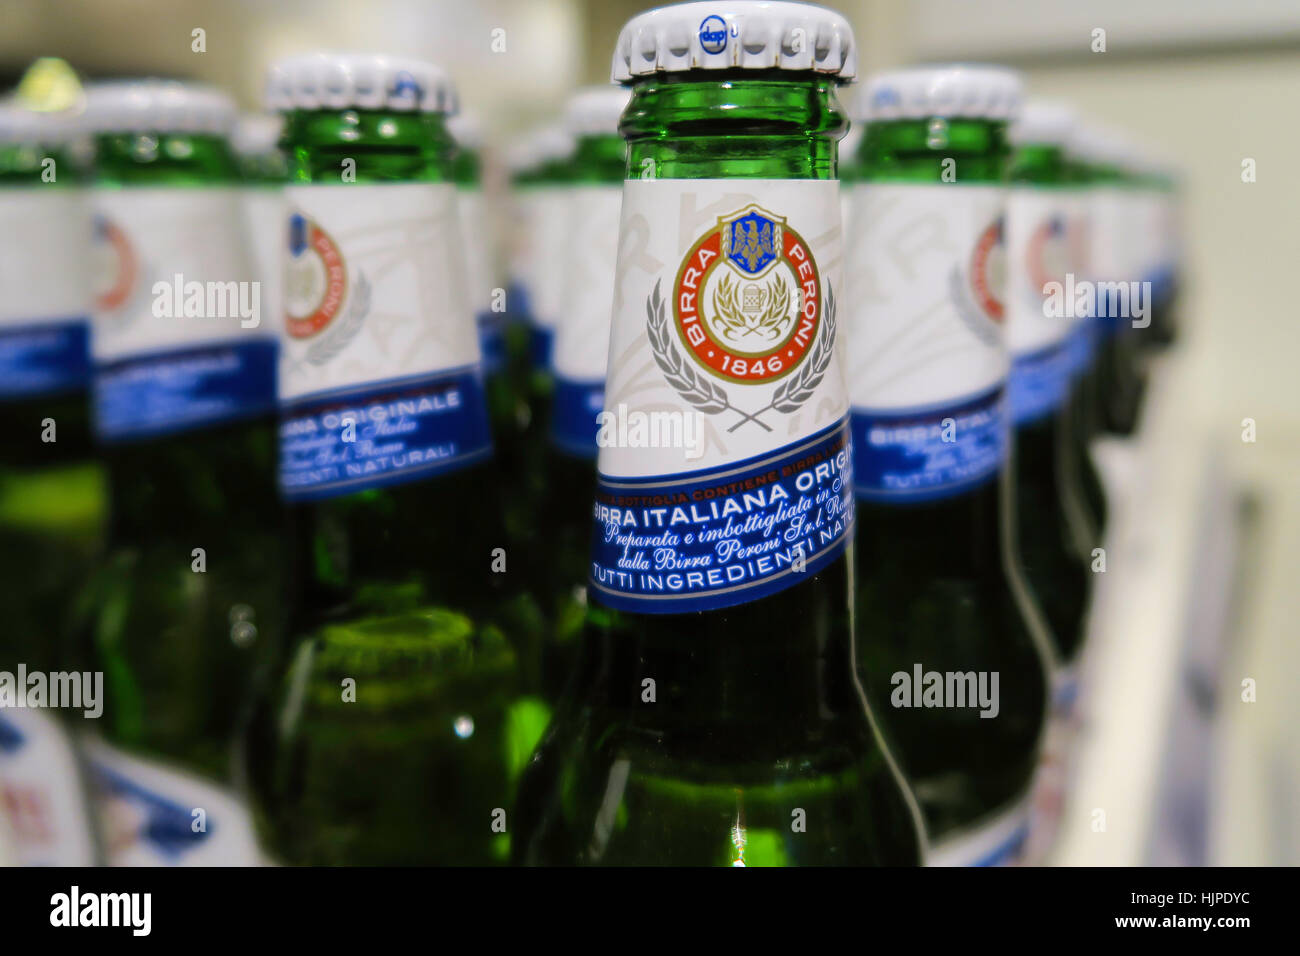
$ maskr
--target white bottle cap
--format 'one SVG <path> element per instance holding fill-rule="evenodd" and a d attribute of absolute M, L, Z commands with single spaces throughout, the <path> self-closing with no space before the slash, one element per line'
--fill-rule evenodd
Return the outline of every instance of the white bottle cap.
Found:
<path fill-rule="evenodd" d="M 869 122 L 935 117 L 1007 120 L 1015 118 L 1022 98 L 1023 83 L 1019 72 L 1004 67 L 974 64 L 949 64 L 908 68 L 877 74 L 869 78 L 858 98 L 856 116 Z"/>
<path fill-rule="evenodd" d="M 817 5 L 779 0 L 705 0 L 657 8 L 633 17 L 621 30 L 612 64 L 612 81 L 619 84 L 659 72 L 679 72 L 698 69 L 775 69 L 825 73 L 847 82 L 856 75 L 856 48 L 850 23 L 841 13 Z"/>
<path fill-rule="evenodd" d="M 86 87 L 86 125 L 91 131 L 100 133 L 153 131 L 177 133 L 228 135 L 233 127 L 237 113 L 233 99 L 221 89 L 204 84 L 157 79 L 139 79 L 94 83 Z"/>
<path fill-rule="evenodd" d="M 436 65 L 417 59 L 378 54 L 316 52 L 286 58 L 273 63 L 268 70 L 265 99 L 268 108 L 276 111 L 358 109 L 437 113 L 453 115 L 458 111 L 456 90 L 447 74 Z"/>
<path fill-rule="evenodd" d="M 630 91 L 626 88 L 614 86 L 597 86 L 582 89 L 573 94 L 566 106 L 564 113 L 564 126 L 573 137 L 611 135 L 617 135 L 619 121 L 630 98 Z"/>

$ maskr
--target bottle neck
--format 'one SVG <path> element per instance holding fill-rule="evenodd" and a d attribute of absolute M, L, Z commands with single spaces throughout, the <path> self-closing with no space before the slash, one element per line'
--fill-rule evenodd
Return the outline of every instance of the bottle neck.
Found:
<path fill-rule="evenodd" d="M 1005 122 L 982 119 L 932 117 L 924 119 L 912 119 L 871 123 L 867 126 L 854 169 L 855 178 L 873 181 L 893 181 L 931 183 L 998 183 L 1004 181 L 1009 153 Z"/>
<path fill-rule="evenodd" d="M 1015 183 L 1054 186 L 1069 184 L 1070 171 L 1063 151 L 1060 146 L 1049 144 L 1024 144 L 1016 149 L 1009 164 L 1008 177 L 1010 182 Z"/>
<path fill-rule="evenodd" d="M 620 128 L 628 144 L 627 177 L 677 179 L 835 179 L 838 141 L 847 130 L 847 119 L 837 100 L 835 80 L 824 75 L 776 70 L 725 70 L 658 74 L 637 80 Z"/>
<path fill-rule="evenodd" d="M 78 177 L 76 168 L 66 148 L 24 143 L 20 144 L 0 144 L 0 186 L 27 186 L 64 184 L 75 185 Z"/>
<path fill-rule="evenodd" d="M 454 182 L 453 161 L 456 147 L 441 114 L 359 110 L 298 110 L 286 116 L 284 142 L 289 144 L 289 179 L 291 183 L 369 183 L 421 181 Z"/>
<path fill-rule="evenodd" d="M 577 143 L 573 159 L 572 178 L 573 183 L 622 183 L 625 173 L 627 149 L 624 140 L 616 133 L 605 135 L 581 137 Z"/>
<path fill-rule="evenodd" d="M 103 134 L 96 137 L 95 179 L 98 185 L 170 185 L 183 186 L 230 185 L 238 180 L 238 167 L 226 139 L 221 135 L 156 132 L 123 132 Z"/>

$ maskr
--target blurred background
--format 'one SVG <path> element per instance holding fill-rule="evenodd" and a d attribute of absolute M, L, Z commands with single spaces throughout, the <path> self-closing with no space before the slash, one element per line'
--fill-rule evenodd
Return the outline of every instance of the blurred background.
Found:
<path fill-rule="evenodd" d="M 1068 840 L 1059 853 L 1063 863 L 1300 863 L 1300 757 L 1290 729 L 1300 722 L 1299 590 L 1291 582 L 1300 565 L 1300 319 L 1294 282 L 1300 255 L 1300 195 L 1293 168 L 1300 154 L 1300 125 L 1293 121 L 1300 82 L 1300 3 L 1289 0 L 987 0 L 839 0 L 857 33 L 860 75 L 910 63 L 953 59 L 1000 62 L 1023 70 L 1030 93 L 1068 99 L 1089 117 L 1106 121 L 1177 164 L 1182 175 L 1185 258 L 1178 346 L 1162 361 L 1139 439 L 1107 450 L 1103 464 L 1119 510 L 1110 574 L 1094 616 L 1104 649 L 1094 662 L 1092 721 L 1073 800 L 1107 812 L 1107 829 Z M 229 88 L 247 110 L 258 109 L 266 62 L 283 54 L 322 48 L 406 53 L 430 58 L 452 72 L 466 104 L 483 119 L 495 157 L 488 186 L 505 182 L 501 156 L 522 134 L 557 115 L 567 95 L 578 85 L 606 82 L 617 31 L 633 13 L 656 4 L 612 0 L 4 0 L 0 15 L 0 88 L 11 88 L 36 56 L 58 56 L 89 78 L 150 74 L 203 80 Z M 1254 681 L 1255 701 L 1243 701 L 1243 681 Z M 1247 418 L 1254 422 L 1255 441 L 1242 440 Z M 1243 182 L 1243 165 L 1253 165 L 1255 182 Z"/>

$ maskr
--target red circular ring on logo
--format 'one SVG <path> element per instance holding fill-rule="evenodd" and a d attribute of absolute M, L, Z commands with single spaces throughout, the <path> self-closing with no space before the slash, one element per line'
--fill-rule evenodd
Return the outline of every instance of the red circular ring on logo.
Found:
<path fill-rule="evenodd" d="M 314 223 L 308 222 L 307 246 L 321 261 L 325 271 L 325 287 L 316 308 L 306 316 L 298 317 L 285 314 L 285 329 L 291 337 L 300 339 L 310 337 L 319 333 L 336 317 L 346 297 L 347 285 L 347 274 L 343 258 L 336 244 L 328 234 Z"/>
<path fill-rule="evenodd" d="M 1004 316 L 1004 304 L 994 293 L 989 283 L 988 269 L 990 256 L 1002 242 L 1002 224 L 1000 219 L 988 225 L 979 238 L 972 253 L 970 267 L 970 281 L 977 302 L 990 319 L 1000 322 Z"/>
<path fill-rule="evenodd" d="M 777 380 L 790 373 L 807 355 L 818 335 L 822 317 L 820 274 L 811 252 L 801 236 L 787 225 L 782 226 L 781 258 L 793 272 L 798 286 L 799 312 L 789 334 L 773 348 L 761 353 L 741 353 L 719 342 L 701 316 L 699 297 L 711 272 L 724 261 L 721 250 L 723 225 L 719 224 L 696 243 L 685 258 L 673 286 L 673 313 L 677 330 L 683 344 L 699 362 L 720 378 L 743 384 L 761 384 Z"/>
<path fill-rule="evenodd" d="M 124 231 L 114 223 L 103 219 L 99 224 L 103 237 L 108 243 L 114 254 L 116 266 L 112 285 L 96 296 L 96 306 L 100 309 L 108 311 L 118 308 L 126 301 L 134 284 L 138 269 L 137 259 L 133 247 Z"/>

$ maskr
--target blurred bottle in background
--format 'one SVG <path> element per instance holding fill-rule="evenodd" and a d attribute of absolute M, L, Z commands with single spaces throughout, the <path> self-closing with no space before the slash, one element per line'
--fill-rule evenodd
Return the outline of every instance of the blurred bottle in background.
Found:
<path fill-rule="evenodd" d="M 626 169 L 626 145 L 617 127 L 629 95 L 626 89 L 611 86 L 584 89 L 571 97 L 565 113 L 566 128 L 576 143 L 567 195 L 563 306 L 554 342 L 555 391 L 546 468 L 546 496 L 536 506 L 546 530 L 549 611 L 553 624 L 543 663 L 543 680 L 549 700 L 557 699 L 572 669 L 585 612 L 591 541 L 591 505 L 595 492 L 598 421 L 603 409 L 611 307 L 620 308 L 616 279 L 622 187 Z"/>
<path fill-rule="evenodd" d="M 484 135 L 481 123 L 475 115 L 463 111 L 448 120 L 448 129 L 456 145 L 453 161 L 453 175 L 457 188 L 459 220 L 465 244 L 465 284 L 475 311 L 486 384 L 486 395 L 497 459 L 503 469 L 513 470 L 521 383 L 512 376 L 508 356 L 506 301 L 498 290 L 500 285 L 495 276 L 495 260 L 483 186 L 483 159 Z"/>
<path fill-rule="evenodd" d="M 0 104 L 0 433 L 0 620 L 0 668 L 12 681 L 22 671 L 47 674 L 82 669 L 71 638 L 80 606 L 77 597 L 102 545 L 103 474 L 93 452 L 88 413 L 91 220 L 84 190 L 84 173 L 72 159 L 80 126 L 70 110 L 36 112 L 13 100 Z M 94 863 L 96 852 L 82 775 L 65 723 L 82 720 L 85 710 L 42 710 L 26 700 L 26 685 L 15 688 L 24 700 L 6 700 L 0 712 L 0 822 L 8 837 L 9 862 L 31 865 L 79 866 Z"/>
<path fill-rule="evenodd" d="M 282 60 L 269 71 L 268 105 L 286 115 L 285 142 L 291 157 L 281 376 L 281 487 L 290 505 L 293 585 L 290 634 L 264 675 L 248 736 L 248 773 L 268 851 L 283 862 L 317 864 L 490 863 L 506 859 L 513 780 L 546 725 L 547 708 L 525 691 L 536 683 L 520 669 L 540 657 L 541 616 L 516 589 L 501 519 L 473 302 L 467 280 L 447 115 L 455 110 L 455 89 L 437 67 L 406 58 L 318 53 Z M 321 82 L 333 91 L 328 108 L 316 96 Z"/>
<path fill-rule="evenodd" d="M 1137 427 L 1145 385 L 1138 332 L 1133 323 L 1137 306 L 1151 304 L 1145 295 L 1139 301 L 1134 284 L 1142 279 L 1141 261 L 1142 225 L 1138 212 L 1136 181 L 1131 169 L 1132 148 L 1117 132 L 1089 123 L 1076 142 L 1076 154 L 1090 187 L 1088 261 L 1095 292 L 1094 303 L 1097 327 L 1096 382 L 1097 419 L 1103 431 L 1120 436 L 1131 435 Z"/>
<path fill-rule="evenodd" d="M 861 92 L 859 112 L 868 121 L 851 189 L 846 326 L 857 504 L 856 595 L 858 668 L 921 803 L 933 844 L 928 862 L 938 865 L 995 865 L 1017 860 L 1027 832 L 1030 785 L 1045 717 L 1047 634 L 1020 565 L 1014 526 L 1015 486 L 1007 392 L 1008 363 L 1003 327 L 1005 302 L 1004 187 L 1009 152 L 1005 130 L 1020 106 L 1020 76 L 1005 68 L 955 65 L 895 71 L 873 77 Z"/>
<path fill-rule="evenodd" d="M 1008 392 L 1014 435 L 1018 545 L 1026 576 L 1046 616 L 1061 663 L 1074 663 L 1085 633 L 1085 613 L 1091 585 L 1090 552 L 1101 543 L 1085 502 L 1084 471 L 1095 473 L 1087 443 L 1074 431 L 1071 384 L 1072 335 L 1076 319 L 1073 299 L 1065 295 L 1073 272 L 1069 245 L 1070 199 L 1065 143 L 1076 121 L 1073 111 L 1059 102 L 1029 101 L 1009 131 L 1014 153 L 1010 167 L 1005 233 L 1007 255 L 1006 336 L 1011 359 Z"/>
<path fill-rule="evenodd" d="M 90 586 L 96 614 L 88 633 L 97 668 L 105 674 L 105 712 L 90 747 L 99 821 L 110 864 L 248 864 L 258 859 L 250 823 L 238 801 L 218 783 L 231 778 L 231 747 L 260 644 L 275 638 L 281 612 L 280 510 L 274 482 L 275 342 L 248 253 L 241 214 L 238 170 L 227 139 L 236 115 L 227 95 L 202 85 L 138 79 L 89 86 L 86 115 L 97 145 L 93 187 L 99 284 L 94 316 L 94 422 L 110 481 L 108 554 Z"/>

